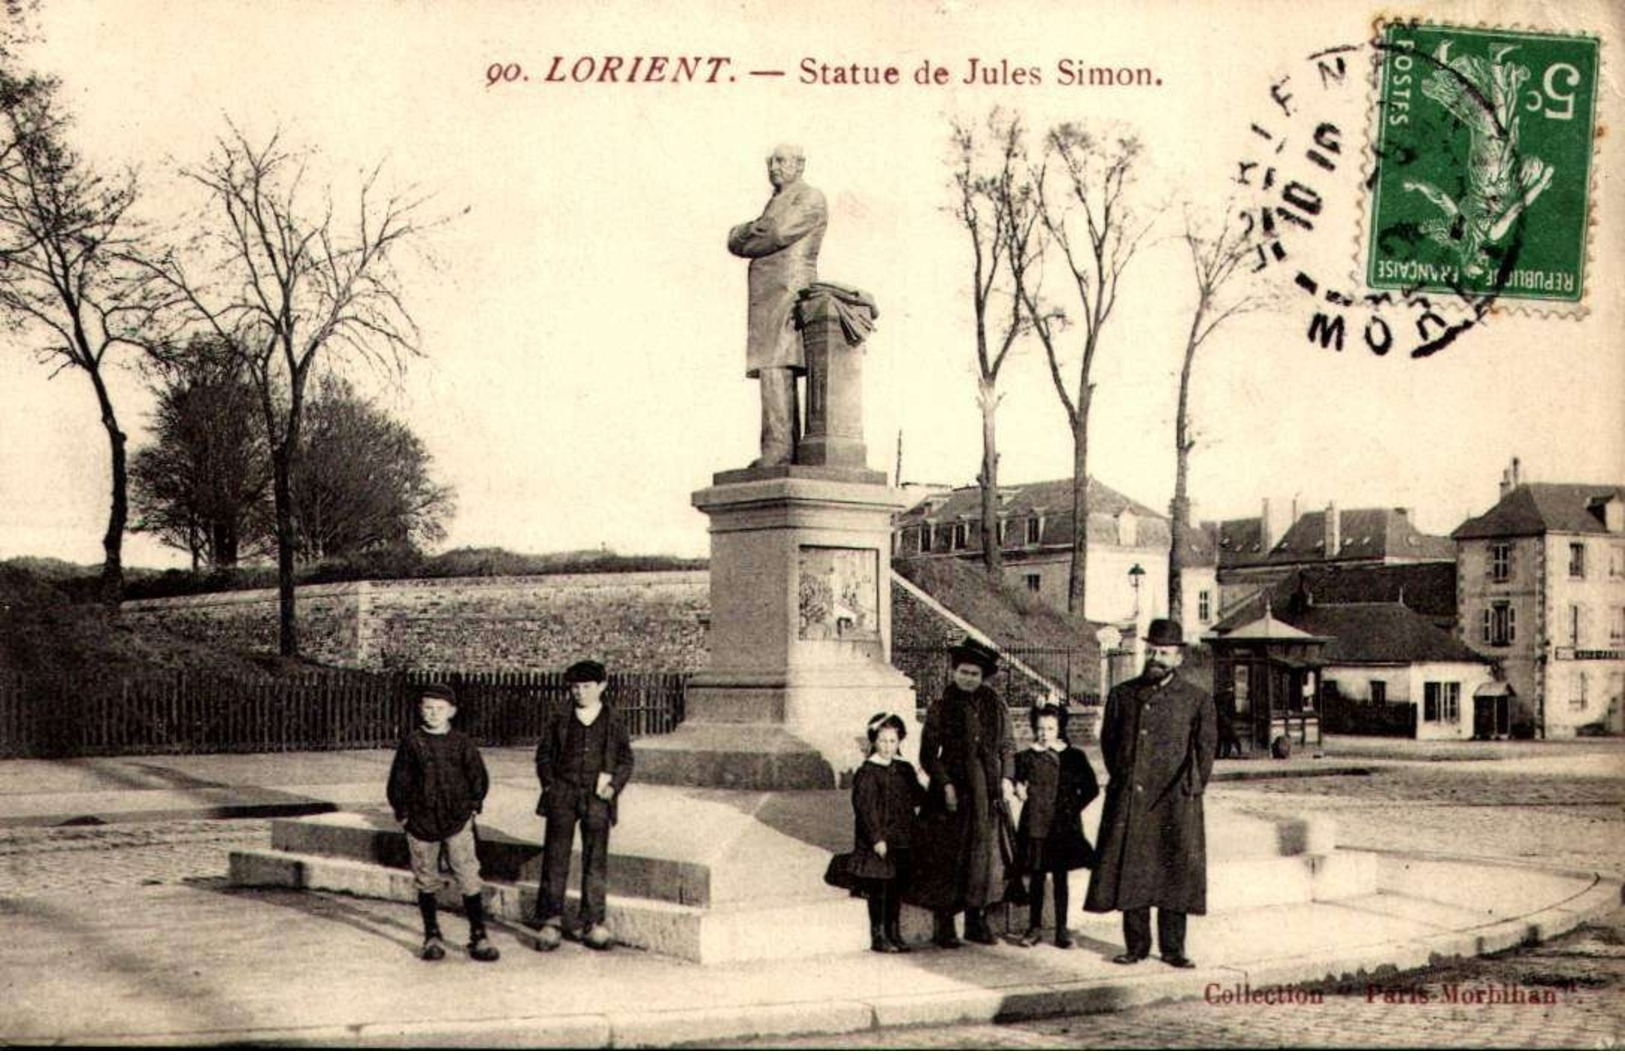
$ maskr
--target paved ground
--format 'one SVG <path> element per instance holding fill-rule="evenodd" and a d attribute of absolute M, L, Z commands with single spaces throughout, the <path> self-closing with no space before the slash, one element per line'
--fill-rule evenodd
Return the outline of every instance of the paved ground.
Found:
<path fill-rule="evenodd" d="M 1325 993 L 1321 1004 L 1245 1005 L 1189 1002 L 1096 1015 L 1074 1016 L 1023 1023 L 876 1031 L 775 1042 L 771 1046 L 909 1048 L 1276 1048 L 1287 1047 L 1618 1048 L 1625 1044 L 1625 914 L 1625 910 L 1544 946 L 1383 979 L 1376 992 Z M 1240 808 L 1311 810 L 1336 819 L 1341 844 L 1518 860 L 1625 875 L 1625 756 L 1617 744 L 1528 753 L 1525 745 L 1474 745 L 1502 748 L 1477 761 L 1423 762 L 1431 746 L 1399 741 L 1412 752 L 1389 751 L 1394 760 L 1365 777 L 1294 778 L 1217 785 L 1212 797 Z M 1478 990 L 1510 997 L 1553 994 L 1556 1004 L 1465 1002 Z"/>
<path fill-rule="evenodd" d="M 976 1048 L 1381 1046 L 1464 1047 L 1619 1047 L 1625 1040 L 1625 911 L 1546 946 L 1383 980 L 1378 992 L 1325 993 L 1319 1005 L 1247 1005 L 1199 1002 L 1013 1024 L 869 1032 L 809 1038 L 803 1046 Z M 1489 857 L 1625 874 L 1625 755 L 1615 743 L 1592 748 L 1494 754 L 1474 760 L 1431 762 L 1408 756 L 1385 759 L 1369 776 L 1303 777 L 1220 784 L 1211 793 L 1229 806 L 1266 811 L 1308 808 L 1335 818 L 1344 844 Z M 92 899 L 99 917 L 112 910 L 138 924 L 143 912 L 171 913 L 188 897 L 219 892 L 229 849 L 264 847 L 270 823 L 264 820 L 180 820 L 0 829 L 0 890 L 9 903 L 69 917 Z M 259 783 L 337 783 L 375 766 L 370 752 L 356 758 L 213 758 L 186 765 L 184 781 L 167 762 L 129 760 L 29 774 L 60 790 L 106 795 L 118 787 L 218 789 L 248 771 Z M 1555 1004 L 1449 1002 L 1452 984 L 1456 992 L 1551 996 Z M 517 751 L 492 760 L 498 781 L 524 781 L 526 760 Z M 20 763 L 0 763 L 0 797 L 28 783 L 5 775 Z M 347 916 L 377 916 L 358 901 Z M 802 1045 L 792 1039 L 771 1041 L 773 1047 Z M 345 899 L 321 898 L 321 904 L 350 905 Z M 285 895 L 307 905 L 309 896 Z"/>

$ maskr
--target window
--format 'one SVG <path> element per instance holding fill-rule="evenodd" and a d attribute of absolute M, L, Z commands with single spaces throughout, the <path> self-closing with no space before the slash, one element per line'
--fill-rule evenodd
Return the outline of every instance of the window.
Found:
<path fill-rule="evenodd" d="M 932 548 L 932 527 L 928 524 L 920 525 L 919 532 L 919 552 L 930 552 Z"/>
<path fill-rule="evenodd" d="M 1448 724 L 1460 724 L 1460 683 L 1425 682 L 1424 687 L 1424 721 Z"/>
<path fill-rule="evenodd" d="M 1373 706 L 1385 706 L 1387 701 L 1386 698 L 1386 682 L 1374 680 L 1369 683 L 1370 691 L 1370 701 Z"/>
<path fill-rule="evenodd" d="M 1569 564 L 1568 573 L 1571 578 L 1585 578 L 1585 544 L 1581 542 L 1571 542 L 1569 546 Z"/>
<path fill-rule="evenodd" d="M 1042 518 L 1034 516 L 1026 519 L 1025 532 L 1025 541 L 1027 545 L 1039 545 L 1042 535 Z"/>
<path fill-rule="evenodd" d="M 951 549 L 967 549 L 969 542 L 969 524 L 962 521 L 955 523 L 952 527 Z"/>
<path fill-rule="evenodd" d="M 1209 590 L 1201 590 L 1198 594 L 1198 622 L 1205 624 L 1211 622 L 1211 595 Z"/>
<path fill-rule="evenodd" d="M 1568 608 L 1568 615 L 1567 626 L 1568 642 L 1571 647 L 1578 648 L 1581 644 L 1582 634 L 1583 612 L 1581 606 L 1576 604 L 1570 604 Z"/>
<path fill-rule="evenodd" d="M 1609 553 L 1609 576 L 1614 579 L 1625 578 L 1625 546 L 1610 546 Z"/>
<path fill-rule="evenodd" d="M 1488 645 L 1504 647 L 1515 643 L 1515 612 L 1509 602 L 1495 602 L 1483 611 L 1482 642 Z"/>
<path fill-rule="evenodd" d="M 1570 678 L 1570 687 L 1569 700 L 1572 711 L 1585 711 L 1587 703 L 1587 673 L 1583 671 L 1575 671 Z"/>
<path fill-rule="evenodd" d="M 1245 663 L 1236 665 L 1234 672 L 1234 695 L 1235 709 L 1238 715 L 1247 715 L 1250 711 L 1250 667 Z"/>
<path fill-rule="evenodd" d="M 1609 644 L 1614 647 L 1625 645 L 1625 607 L 1617 607 L 1610 610 Z"/>
<path fill-rule="evenodd" d="M 1489 543 L 1488 573 L 1491 580 L 1497 582 L 1507 582 L 1511 576 L 1513 544 L 1506 542 Z"/>
<path fill-rule="evenodd" d="M 1041 588 L 1041 576 L 1035 572 L 1024 575 L 1024 581 L 1027 591 L 1031 593 L 1039 593 Z"/>

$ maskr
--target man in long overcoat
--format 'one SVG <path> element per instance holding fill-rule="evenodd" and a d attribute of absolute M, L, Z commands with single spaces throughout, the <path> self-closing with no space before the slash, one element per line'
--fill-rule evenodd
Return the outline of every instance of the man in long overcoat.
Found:
<path fill-rule="evenodd" d="M 1185 954 L 1186 914 L 1206 914 L 1205 826 L 1202 796 L 1212 771 L 1218 727 L 1212 698 L 1176 674 L 1183 657 L 1182 629 L 1176 620 L 1155 619 L 1148 630 L 1146 666 L 1141 676 L 1113 687 L 1105 709 L 1101 745 L 1109 780 L 1098 841 L 1099 862 L 1092 874 L 1084 908 L 1094 912 L 1122 911 L 1126 950 L 1113 962 L 1132 965 L 1148 957 L 1151 945 L 1150 908 L 1158 908 L 1157 937 L 1162 959 L 1174 967 L 1194 967 Z"/>
<path fill-rule="evenodd" d="M 768 176 L 775 191 L 759 218 L 731 228 L 726 245 L 733 255 L 749 259 L 748 290 L 747 377 L 758 378 L 761 386 L 761 455 L 757 465 L 776 465 L 792 463 L 799 429 L 795 377 L 805 372 L 805 361 L 793 311 L 799 291 L 817 281 L 817 258 L 828 221 L 825 195 L 801 180 L 805 165 L 804 152 L 797 146 L 781 143 L 767 160 Z"/>

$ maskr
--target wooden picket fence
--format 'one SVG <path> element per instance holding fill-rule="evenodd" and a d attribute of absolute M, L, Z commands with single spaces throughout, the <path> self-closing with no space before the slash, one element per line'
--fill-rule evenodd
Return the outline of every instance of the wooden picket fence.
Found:
<path fill-rule="evenodd" d="M 458 723 L 485 746 L 533 742 L 538 738 L 545 705 L 568 697 L 563 672 L 405 672 L 401 673 L 321 672 L 256 680 L 180 672 L 103 680 L 31 676 L 0 672 L 0 757 L 70 757 L 157 753 L 217 753 L 376 748 L 393 746 L 416 721 L 417 689 L 430 682 L 451 685 L 459 699 Z M 682 719 L 686 673 L 612 673 L 606 695 L 626 719 L 633 737 L 670 732 Z"/>

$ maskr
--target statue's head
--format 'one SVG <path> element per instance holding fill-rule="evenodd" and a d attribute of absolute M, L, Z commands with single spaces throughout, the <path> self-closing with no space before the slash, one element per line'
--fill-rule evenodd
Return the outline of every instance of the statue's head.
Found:
<path fill-rule="evenodd" d="M 768 175 L 771 183 L 776 190 L 799 179 L 805 167 L 805 155 L 803 149 L 796 144 L 782 143 L 775 147 L 767 162 Z"/>

